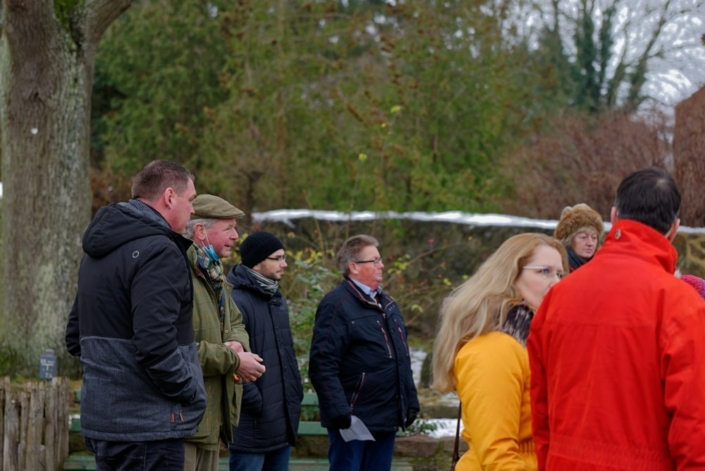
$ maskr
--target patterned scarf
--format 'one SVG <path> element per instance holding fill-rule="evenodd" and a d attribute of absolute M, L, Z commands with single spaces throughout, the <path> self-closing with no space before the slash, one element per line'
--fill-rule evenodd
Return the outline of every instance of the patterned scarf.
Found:
<path fill-rule="evenodd" d="M 217 298 L 219 301 L 219 312 L 222 317 L 223 308 L 225 303 L 225 293 L 223 289 L 223 282 L 224 278 L 223 273 L 223 267 L 220 261 L 215 261 L 208 256 L 203 248 L 195 244 L 194 244 L 197 254 L 197 261 L 202 270 L 207 276 L 209 283 L 213 289 Z"/>
<path fill-rule="evenodd" d="M 194 243 L 197 253 L 198 261 L 199 265 L 208 276 L 210 280 L 222 283 L 223 277 L 223 267 L 220 261 L 215 261 L 209 257 L 203 248 L 195 244 Z"/>
<path fill-rule="evenodd" d="M 277 281 L 270 279 L 251 269 L 243 265 L 243 266 L 247 271 L 254 281 L 266 292 L 272 295 L 276 294 L 279 288 Z"/>
<path fill-rule="evenodd" d="M 507 318 L 499 331 L 509 334 L 526 347 L 526 341 L 529 334 L 530 325 L 534 315 L 534 311 L 530 309 L 525 305 L 520 304 L 511 308 L 507 314 Z"/>

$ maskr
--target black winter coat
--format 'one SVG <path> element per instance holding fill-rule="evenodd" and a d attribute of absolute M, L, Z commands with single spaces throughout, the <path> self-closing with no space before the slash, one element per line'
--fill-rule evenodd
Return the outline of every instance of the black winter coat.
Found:
<path fill-rule="evenodd" d="M 273 295 L 263 290 L 243 265 L 237 265 L 228 274 L 227 281 L 233 285 L 232 297 L 242 313 L 244 325 L 249 335 L 251 351 L 261 356 L 267 371 L 254 382 L 245 383 L 239 426 L 233 430 L 234 437 L 230 449 L 237 452 L 266 453 L 295 443 L 301 411 L 303 388 L 294 349 L 287 304 L 279 290 Z"/>
<path fill-rule="evenodd" d="M 86 437 L 101 440 L 126 441 L 147 441 L 186 437 L 195 433 L 206 406 L 206 396 L 194 338 L 192 323 L 193 290 L 186 251 L 192 242 L 171 230 L 160 214 L 145 206 L 142 212 L 133 204 L 122 203 L 101 208 L 84 234 L 83 247 L 85 254 L 80 267 L 77 293 L 66 330 L 66 345 L 71 354 L 80 355 L 83 368 L 81 415 L 82 434 Z"/>
<path fill-rule="evenodd" d="M 411 409 L 418 413 L 419 405 L 411 368 L 406 328 L 396 302 L 390 297 L 382 293 L 381 307 L 370 299 L 349 279 L 345 279 L 322 299 L 317 311 L 310 354 L 309 375 L 318 396 L 322 426 L 330 428 L 335 417 L 351 413 L 360 418 L 371 432 L 389 432 L 403 427 Z"/>

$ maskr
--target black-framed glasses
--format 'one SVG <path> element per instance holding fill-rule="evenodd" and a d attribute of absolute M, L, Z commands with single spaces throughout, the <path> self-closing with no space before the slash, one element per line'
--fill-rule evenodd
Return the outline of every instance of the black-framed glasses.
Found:
<path fill-rule="evenodd" d="M 359 264 L 370 263 L 375 264 L 373 265 L 378 266 L 382 264 L 382 259 L 380 258 L 374 258 L 376 259 L 357 261 L 353 261 L 353 263 Z"/>
<path fill-rule="evenodd" d="M 275 257 L 265 257 L 269 260 L 271 260 L 280 263 L 284 261 L 286 261 L 286 254 L 283 254 L 283 255 Z"/>
<path fill-rule="evenodd" d="M 522 268 L 524 269 L 535 270 L 539 274 L 545 279 L 549 279 L 555 277 L 559 280 L 563 278 L 565 274 L 562 270 L 557 270 L 549 266 L 526 266 Z"/>

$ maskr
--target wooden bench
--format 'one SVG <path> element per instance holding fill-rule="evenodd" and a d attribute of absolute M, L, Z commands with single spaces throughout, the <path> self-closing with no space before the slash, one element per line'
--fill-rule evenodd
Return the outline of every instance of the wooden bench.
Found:
<path fill-rule="evenodd" d="M 312 421 L 302 420 L 299 422 L 298 433 L 300 435 L 311 436 L 327 436 L 328 434 L 327 429 L 321 426 L 319 421 Z M 302 411 L 310 413 L 313 409 L 317 412 L 318 400 L 316 393 L 305 393 L 302 402 Z M 77 414 L 71 417 L 71 425 L 70 430 L 71 432 L 80 433 L 81 429 L 80 418 Z M 81 395 L 81 390 L 74 390 L 74 399 L 76 403 L 80 403 Z"/>
<path fill-rule="evenodd" d="M 327 459 L 292 458 L 290 460 L 288 469 L 291 471 L 329 471 L 329 464 Z M 63 471 L 74 471 L 85 470 L 96 471 L 95 461 L 92 455 L 84 454 L 72 454 L 64 463 Z M 399 459 L 395 457 L 391 469 L 393 471 L 413 471 L 413 467 L 410 463 L 403 459 Z M 218 471 L 229 471 L 229 458 L 225 457 L 219 460 Z"/>
<path fill-rule="evenodd" d="M 63 471 L 96 470 L 95 461 L 92 454 L 85 452 L 71 453 L 64 463 Z M 328 459 L 323 458 L 301 458 L 291 457 L 288 470 L 295 471 L 327 471 L 329 467 Z M 320 425 L 320 421 L 308 420 L 300 420 L 298 430 L 298 436 L 328 436 L 328 430 Z M 302 416 L 317 416 L 318 408 L 318 399 L 316 393 L 305 393 L 302 402 Z M 413 467 L 407 460 L 394 457 L 392 471 L 412 471 Z M 70 431 L 74 433 L 80 433 L 81 428 L 79 415 L 74 415 L 71 419 Z M 219 471 L 229 471 L 229 460 L 227 456 L 219 459 Z M 80 390 L 74 390 L 74 401 L 80 404 L 81 394 Z"/>

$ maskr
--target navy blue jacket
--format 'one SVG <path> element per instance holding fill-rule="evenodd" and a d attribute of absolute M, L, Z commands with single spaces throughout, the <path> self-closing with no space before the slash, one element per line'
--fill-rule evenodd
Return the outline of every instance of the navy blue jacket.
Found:
<path fill-rule="evenodd" d="M 381 307 L 369 298 L 349 279 L 345 279 L 322 299 L 317 311 L 310 354 L 309 375 L 318 396 L 322 426 L 330 428 L 335 417 L 351 413 L 360 418 L 371 432 L 390 432 L 404 427 L 405 420 L 411 410 L 418 411 L 419 405 L 411 368 L 406 328 L 397 304 L 390 296 L 382 294 Z"/>
<path fill-rule="evenodd" d="M 245 383 L 239 425 L 233 431 L 233 440 L 229 448 L 236 452 L 263 453 L 279 449 L 287 445 L 294 446 L 300 417 L 303 388 L 293 344 L 287 304 L 279 290 L 273 294 L 262 289 L 243 265 L 237 265 L 230 272 L 226 280 L 233 285 L 232 297 L 242 314 L 245 327 L 249 335 L 251 351 L 261 356 L 267 371 L 254 382 Z"/>
<path fill-rule="evenodd" d="M 112 441 L 147 441 L 186 437 L 195 433 L 205 409 L 206 397 L 192 326 L 192 280 L 185 252 L 192 243 L 170 229 L 159 213 L 149 208 L 142 212 L 130 203 L 101 207 L 83 237 L 84 256 L 79 271 L 78 290 L 66 330 L 66 345 L 71 354 L 80 355 L 83 368 L 81 407 L 81 426 L 84 437 Z"/>

